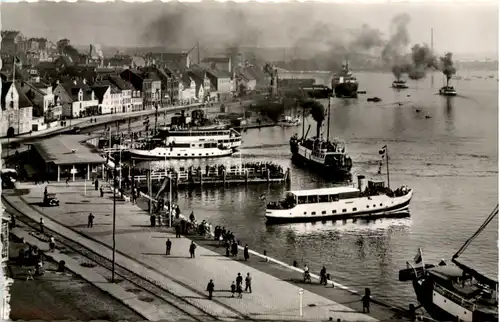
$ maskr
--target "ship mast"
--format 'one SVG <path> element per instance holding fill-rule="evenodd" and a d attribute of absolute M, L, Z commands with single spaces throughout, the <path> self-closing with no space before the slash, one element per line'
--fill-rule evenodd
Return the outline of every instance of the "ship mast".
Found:
<path fill-rule="evenodd" d="M 489 286 L 496 289 L 498 286 L 498 282 L 473 269 L 462 263 L 458 262 L 458 258 L 465 250 L 470 244 L 487 226 L 498 214 L 499 208 L 498 203 L 497 205 L 477 231 L 471 236 L 457 252 L 452 258 L 452 262 L 460 268 L 465 272 L 476 278 L 476 280 Z"/>
<path fill-rule="evenodd" d="M 431 28 L 431 54 L 434 55 L 434 43 L 433 28 Z M 431 85 L 433 89 L 434 87 L 434 71 L 431 76 Z"/>
<path fill-rule="evenodd" d="M 326 125 L 327 127 L 327 141 L 331 140 L 330 139 L 330 135 L 329 137 L 330 131 L 330 111 L 331 103 L 331 99 L 329 96 L 328 101 L 329 99 L 328 104 L 328 116 Z"/>

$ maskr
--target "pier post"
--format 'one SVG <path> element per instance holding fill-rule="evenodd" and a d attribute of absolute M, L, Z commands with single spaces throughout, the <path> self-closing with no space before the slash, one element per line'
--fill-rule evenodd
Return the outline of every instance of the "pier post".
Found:
<path fill-rule="evenodd" d="M 268 169 L 266 169 L 267 183 L 271 182 L 270 181 L 270 170 Z"/>
<path fill-rule="evenodd" d="M 148 171 L 147 174 L 147 191 L 148 195 L 151 195 L 151 171 Z M 152 214 L 152 202 L 150 197 L 148 200 L 148 210 L 149 214 Z"/>
<path fill-rule="evenodd" d="M 226 170 L 224 169 L 222 170 L 223 174 L 222 172 L 223 176 L 223 183 L 225 186 L 226 182 Z"/>
<path fill-rule="evenodd" d="M 291 169 L 289 168 L 287 168 L 286 175 L 286 183 L 289 187 L 291 184 Z"/>
<path fill-rule="evenodd" d="M 174 171 L 175 177 L 175 182 L 174 180 L 175 184 L 175 185 L 176 190 L 179 184 L 179 173 L 176 171 Z"/>
<path fill-rule="evenodd" d="M 249 174 L 248 169 L 245 169 L 245 183 L 248 184 L 248 182 Z"/>
<path fill-rule="evenodd" d="M 199 170 L 199 174 L 200 186 L 204 185 L 203 184 L 203 170 L 201 169 Z"/>

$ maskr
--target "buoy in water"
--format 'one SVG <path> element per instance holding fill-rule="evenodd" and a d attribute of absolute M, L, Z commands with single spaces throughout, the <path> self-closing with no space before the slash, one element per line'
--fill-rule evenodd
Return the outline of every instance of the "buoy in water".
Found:
<path fill-rule="evenodd" d="M 426 119 L 430 119 L 432 117 L 430 115 L 426 115 L 425 117 Z"/>

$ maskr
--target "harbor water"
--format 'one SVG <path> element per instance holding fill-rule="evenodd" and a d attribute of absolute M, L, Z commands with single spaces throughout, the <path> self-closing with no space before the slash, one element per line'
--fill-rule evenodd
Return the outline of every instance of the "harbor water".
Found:
<path fill-rule="evenodd" d="M 359 292 L 370 286 L 373 296 L 405 308 L 416 301 L 411 284 L 398 282 L 398 270 L 406 267 L 406 261 L 412 262 L 418 248 L 422 248 L 424 263 L 436 263 L 441 259 L 449 259 L 478 228 L 498 202 L 498 140 L 498 73 L 494 72 L 494 78 L 487 78 L 492 72 L 476 71 L 469 74 L 484 76 L 467 81 L 452 81 L 459 96 L 447 98 L 436 94 L 442 85 L 442 75 L 435 73 L 433 87 L 430 75 L 419 81 L 408 81 L 409 89 L 399 91 L 389 88 L 394 78 L 389 73 L 354 73 L 360 82 L 359 91 L 367 91 L 356 100 L 333 99 L 330 123 L 330 136 L 344 139 L 353 162 L 353 174 L 363 174 L 372 179 L 386 180 L 385 164 L 378 175 L 381 158 L 377 151 L 387 144 L 390 158 L 390 184 L 393 189 L 406 184 L 415 191 L 410 207 L 411 219 L 384 219 L 373 222 L 339 222 L 290 224 L 271 226 L 265 224 L 265 203 L 281 197 L 286 188 L 282 185 L 256 185 L 180 190 L 175 199 L 183 212 L 194 212 L 198 220 L 206 219 L 214 225 L 222 225 L 234 232 L 237 239 L 259 252 L 266 250 L 268 255 L 289 263 L 297 260 L 301 266 L 305 263 L 316 273 L 325 265 L 333 279 Z M 280 128 L 281 127 L 248 130 L 244 135 L 240 155 L 218 160 L 166 161 L 169 166 L 181 166 L 230 163 L 271 161 L 292 169 L 292 190 L 331 186 L 316 174 L 292 165 L 288 139 L 295 133 L 301 134 L 302 127 Z M 461 259 L 493 277 L 498 276 L 498 220 L 495 220 L 465 251 Z M 367 97 L 378 96 L 383 100 L 377 103 L 367 102 Z M 151 163 L 152 168 L 164 168 L 164 160 Z M 305 127 L 315 128 L 315 122 L 308 118 Z M 318 83 L 324 82 L 325 74 L 320 74 Z M 148 163 L 141 163 L 140 167 L 149 167 Z M 259 199 L 264 193 L 267 200 Z"/>

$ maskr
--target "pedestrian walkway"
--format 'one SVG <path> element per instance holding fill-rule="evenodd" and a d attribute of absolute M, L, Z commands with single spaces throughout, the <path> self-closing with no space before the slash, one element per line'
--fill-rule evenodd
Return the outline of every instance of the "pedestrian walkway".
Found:
<path fill-rule="evenodd" d="M 314 293 L 305 290 L 302 295 L 302 306 L 303 318 L 299 314 L 300 295 L 298 286 L 292 284 L 201 247 L 196 249 L 196 258 L 189 259 L 189 246 L 191 242 L 188 238 L 178 238 L 167 228 L 148 228 L 149 217 L 146 213 L 129 203 L 120 202 L 117 206 L 116 235 L 117 249 L 120 253 L 117 257 L 118 264 L 129 268 L 165 286 L 174 287 L 175 294 L 195 293 L 194 298 L 200 304 L 218 312 L 217 316 L 234 316 L 235 310 L 241 316 L 255 319 L 278 320 L 327 320 L 331 316 L 335 322 L 339 317 L 342 321 L 376 321 L 376 319 Z M 29 194 L 22 197 L 7 197 L 21 211 L 36 220 L 41 216 L 34 208 L 44 212 L 46 226 L 87 245 L 91 248 L 110 257 L 110 250 L 97 242 L 111 245 L 112 198 L 107 195 L 101 198 L 98 191 L 90 190 L 85 197 L 81 186 L 59 187 L 48 186 L 49 193 L 57 193 L 61 201 L 61 207 L 41 208 L 27 204 L 41 201 L 44 186 L 33 186 Z M 229 291 L 231 282 L 235 280 L 237 273 L 251 274 L 253 293 L 243 293 L 243 299 L 232 298 Z M 214 279 L 215 287 L 214 301 L 208 301 L 202 294 L 206 295 L 205 288 L 210 279 Z M 165 255 L 165 238 L 170 238 L 173 243 L 170 257 Z M 93 228 L 87 228 L 87 216 L 91 211 L 95 216 Z M 75 230 L 96 241 L 89 240 L 69 229 Z"/>
<path fill-rule="evenodd" d="M 49 247 L 48 243 L 19 228 L 14 228 L 9 232 L 19 238 L 22 238 L 28 244 L 34 246 L 43 251 L 45 256 L 57 263 L 64 261 L 67 269 L 118 300 L 131 309 L 137 312 L 146 319 L 152 321 L 158 321 L 164 319 L 169 320 L 190 318 L 185 315 L 179 315 L 177 310 L 173 309 L 171 305 L 165 304 L 159 305 L 142 301 L 137 294 L 129 292 L 124 286 L 110 282 L 109 274 L 103 274 L 98 272 L 98 268 L 81 266 L 81 263 L 71 257 L 56 250 L 53 252 L 49 252 Z"/>

